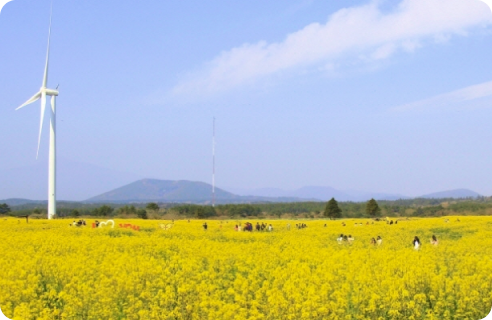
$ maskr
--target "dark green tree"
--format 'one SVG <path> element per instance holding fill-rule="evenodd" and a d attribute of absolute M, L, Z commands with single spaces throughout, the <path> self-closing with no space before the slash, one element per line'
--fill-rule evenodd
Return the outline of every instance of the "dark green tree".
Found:
<path fill-rule="evenodd" d="M 206 216 L 205 211 L 205 210 L 202 206 L 198 206 L 200 207 L 197 207 L 194 214 L 196 218 L 204 218 Z"/>
<path fill-rule="evenodd" d="M 159 205 L 158 207 L 157 203 L 151 202 L 152 203 L 148 203 L 146 207 L 147 210 L 156 211 L 160 210 L 159 209 Z"/>
<path fill-rule="evenodd" d="M 333 198 L 327 202 L 323 215 L 326 217 L 333 218 L 341 218 L 342 209 L 341 211 L 340 207 L 339 209 L 338 202 Z"/>
<path fill-rule="evenodd" d="M 282 211 L 278 209 L 275 209 L 270 213 L 276 216 L 280 219 L 282 215 Z"/>
<path fill-rule="evenodd" d="M 70 215 L 74 217 L 78 217 L 80 216 L 80 212 L 76 209 L 73 209 L 70 214 L 72 214 Z"/>
<path fill-rule="evenodd" d="M 413 215 L 416 216 L 423 216 L 424 214 L 424 209 L 422 207 L 418 207 L 415 211 Z"/>
<path fill-rule="evenodd" d="M 148 219 L 147 211 L 144 209 L 138 209 L 137 212 L 137 216 L 142 219 Z"/>
<path fill-rule="evenodd" d="M 128 206 L 129 205 L 125 205 L 125 206 L 118 208 L 116 212 L 118 213 L 116 214 L 130 215 L 134 214 L 133 215 L 137 213 L 137 209 L 132 205 Z"/>
<path fill-rule="evenodd" d="M 378 205 L 376 201 L 373 198 L 367 202 L 366 207 L 366 214 L 367 214 L 374 217 L 374 216 L 378 216 L 380 214 L 381 210 Z"/>
<path fill-rule="evenodd" d="M 111 215 L 114 209 L 111 207 L 107 205 L 104 205 L 100 207 L 93 210 L 93 215 L 98 216 L 103 216 L 103 217 Z"/>
<path fill-rule="evenodd" d="M 1 204 L 0 205 L 0 214 L 6 214 L 10 212 L 11 212 L 11 210 L 9 206 L 5 203 Z"/>

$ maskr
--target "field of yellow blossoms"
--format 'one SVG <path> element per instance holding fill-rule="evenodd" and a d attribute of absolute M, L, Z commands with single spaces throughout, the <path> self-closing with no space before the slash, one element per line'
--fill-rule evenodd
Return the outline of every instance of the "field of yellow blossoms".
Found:
<path fill-rule="evenodd" d="M 267 319 L 482 319 L 490 312 L 492 305 L 492 217 L 449 217 L 447 223 L 444 218 L 414 219 L 390 225 L 383 221 L 366 224 L 369 220 L 306 221 L 296 220 L 259 221 L 273 225 L 273 232 L 235 232 L 235 225 L 247 221 L 208 221 L 208 231 L 202 228 L 203 221 L 176 220 L 171 229 L 165 230 L 158 225 L 171 221 L 116 220 L 116 227 L 91 228 L 91 219 L 86 227 L 70 227 L 68 220 L 32 220 L 27 224 L 24 219 L 1 219 L 0 224 L 0 308 L 7 317 L 20 320 L 29 319 Z M 140 226 L 140 231 L 118 228 L 119 223 L 132 223 Z M 336 238 L 342 233 L 353 237 L 355 241 L 338 243 Z M 423 243 L 419 251 L 413 249 L 412 241 L 416 234 Z M 371 244 L 371 238 L 381 236 L 383 240 L 381 246 Z M 430 244 L 431 235 L 436 235 L 439 241 L 438 247 Z M 300 230 L 294 226 L 304 222 L 308 227 Z"/>

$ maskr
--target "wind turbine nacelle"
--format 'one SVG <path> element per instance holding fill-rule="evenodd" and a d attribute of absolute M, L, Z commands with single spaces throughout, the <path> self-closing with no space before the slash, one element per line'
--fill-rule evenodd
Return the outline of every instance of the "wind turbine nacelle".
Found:
<path fill-rule="evenodd" d="M 49 89 L 44 89 L 45 94 L 49 96 L 58 96 L 59 92 L 57 90 Z"/>

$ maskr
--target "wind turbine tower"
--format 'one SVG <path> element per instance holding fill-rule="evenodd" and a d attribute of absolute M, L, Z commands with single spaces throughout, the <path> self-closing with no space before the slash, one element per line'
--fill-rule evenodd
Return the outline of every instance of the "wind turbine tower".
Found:
<path fill-rule="evenodd" d="M 212 205 L 214 208 L 215 204 L 215 116 L 213 119 L 213 144 L 212 148 L 213 162 L 212 184 Z"/>
<path fill-rule="evenodd" d="M 50 41 L 52 14 L 52 9 L 51 7 L 48 41 L 46 60 L 42 85 L 39 92 L 38 92 L 23 104 L 15 110 L 17 110 L 38 100 L 41 99 L 40 122 L 36 159 L 38 158 L 40 142 L 46 104 L 46 97 L 51 95 L 50 122 L 50 133 L 49 156 L 49 166 L 48 189 L 48 219 L 52 219 L 56 213 L 56 96 L 58 96 L 58 86 L 54 89 L 50 89 L 47 87 L 48 75 Z"/>

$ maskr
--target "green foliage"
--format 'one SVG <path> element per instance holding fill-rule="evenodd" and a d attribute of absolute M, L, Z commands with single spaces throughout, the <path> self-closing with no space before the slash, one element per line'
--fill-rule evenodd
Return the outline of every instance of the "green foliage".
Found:
<path fill-rule="evenodd" d="M 413 215 L 416 216 L 422 216 L 424 215 L 424 211 L 422 207 L 418 207 L 414 212 Z"/>
<path fill-rule="evenodd" d="M 157 203 L 151 202 L 152 203 L 148 203 L 146 207 L 147 210 L 156 211 L 160 210 L 159 209 L 159 207 Z"/>
<path fill-rule="evenodd" d="M 71 216 L 74 217 L 78 217 L 80 216 L 80 212 L 76 209 L 73 209 L 71 212 Z"/>
<path fill-rule="evenodd" d="M 277 215 L 279 211 L 282 213 L 292 214 L 297 215 L 302 214 L 306 214 L 317 211 L 320 212 L 324 211 L 325 204 L 322 202 L 291 202 L 287 203 L 268 203 L 254 204 L 255 207 L 259 208 L 260 212 L 263 212 L 272 215 Z"/>
<path fill-rule="evenodd" d="M 234 204 L 218 205 L 214 207 L 206 205 L 180 204 L 175 203 L 159 204 L 160 208 L 171 214 L 181 215 L 186 218 L 199 217 L 207 218 L 216 216 L 241 217 L 255 216 L 260 218 L 264 215 L 281 217 L 285 215 L 291 215 L 295 217 L 306 217 L 319 216 L 320 212 L 324 214 L 327 204 L 326 202 L 314 202 L 269 203 L 241 204 Z M 402 199 L 394 201 L 378 200 L 377 204 L 380 209 L 378 214 L 390 217 L 400 217 L 413 215 L 422 216 L 477 215 L 492 215 L 492 197 L 481 197 L 470 199 Z M 147 204 L 137 204 L 131 205 L 123 203 L 113 203 L 103 206 L 110 209 L 101 210 L 102 203 L 93 203 L 57 201 L 57 217 L 73 217 L 74 210 L 78 211 L 80 216 L 105 215 L 137 216 L 137 210 L 146 208 Z M 9 204 L 11 210 L 8 214 L 12 216 L 24 216 L 33 214 L 33 218 L 46 218 L 46 202 L 31 202 L 17 205 Z M 367 202 L 338 202 L 338 207 L 342 210 L 341 218 L 358 218 L 367 217 L 366 208 Z M 148 215 L 152 212 L 147 210 Z M 6 207 L 0 204 L 2 208 Z"/>
<path fill-rule="evenodd" d="M 173 207 L 169 210 L 172 212 L 189 217 L 204 218 L 208 217 L 217 216 L 217 213 L 214 207 L 210 206 L 190 205 L 180 205 Z"/>
<path fill-rule="evenodd" d="M 437 205 L 439 206 L 435 206 L 425 207 L 424 210 L 424 215 L 427 216 L 438 216 L 443 214 L 443 211 L 444 209 L 442 205 Z"/>
<path fill-rule="evenodd" d="M 101 216 L 105 217 L 106 216 L 110 216 L 113 212 L 114 209 L 111 207 L 107 205 L 104 205 L 100 207 L 93 210 L 93 212 L 92 212 L 94 216 Z"/>
<path fill-rule="evenodd" d="M 488 209 L 492 208 L 492 205 L 489 203 L 484 203 L 472 201 L 466 201 L 464 202 L 459 202 L 450 204 L 448 208 L 450 210 L 457 213 L 471 212 L 475 214 L 479 214 L 480 213 L 484 214 L 486 213 L 486 209 Z"/>
<path fill-rule="evenodd" d="M 342 216 L 342 210 L 339 208 L 338 203 L 333 197 L 332 199 L 327 202 L 323 215 L 326 217 L 333 218 L 341 218 Z"/>
<path fill-rule="evenodd" d="M 259 206 L 256 206 L 248 204 L 241 204 L 233 205 L 227 204 L 229 205 L 221 205 L 217 207 L 217 211 L 219 211 L 222 215 L 226 215 L 232 217 L 238 217 L 236 216 L 243 217 L 256 216 L 261 215 L 262 211 Z"/>
<path fill-rule="evenodd" d="M 129 205 L 125 205 L 125 206 L 118 208 L 116 211 L 117 214 L 126 215 L 135 215 L 137 214 L 137 210 L 134 205 L 127 206 Z"/>
<path fill-rule="evenodd" d="M 197 218 L 204 218 L 205 216 L 205 211 L 203 207 L 201 206 L 197 208 L 196 209 L 194 213 L 194 216 Z"/>
<path fill-rule="evenodd" d="M 148 219 L 147 211 L 144 209 L 138 209 L 136 212 L 137 216 L 142 219 Z"/>
<path fill-rule="evenodd" d="M 380 215 L 381 211 L 376 200 L 372 199 L 368 201 L 366 205 L 366 214 L 367 214 L 374 217 Z"/>
<path fill-rule="evenodd" d="M 282 211 L 281 211 L 277 209 L 276 209 L 271 212 L 271 213 L 279 218 L 281 218 L 282 214 Z"/>
<path fill-rule="evenodd" d="M 7 214 L 11 212 L 11 210 L 9 206 L 5 203 L 1 204 L 0 205 L 0 214 Z"/>

